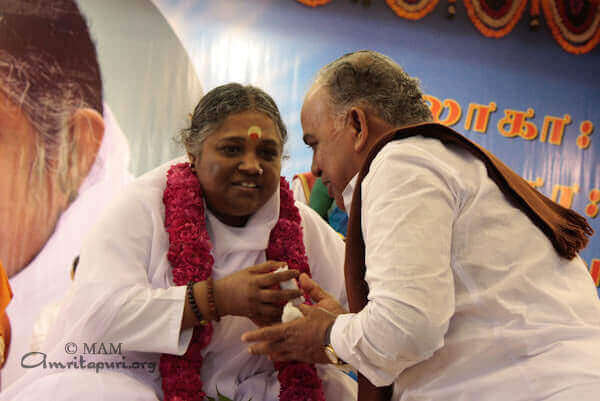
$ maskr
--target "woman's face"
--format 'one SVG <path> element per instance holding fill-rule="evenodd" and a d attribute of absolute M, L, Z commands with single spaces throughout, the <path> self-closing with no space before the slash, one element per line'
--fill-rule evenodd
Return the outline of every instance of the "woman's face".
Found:
<path fill-rule="evenodd" d="M 190 155 L 191 160 L 195 165 L 195 170 L 201 184 L 208 207 L 223 223 L 233 226 L 243 226 L 251 216 L 269 200 L 278 187 L 281 167 L 282 142 L 274 121 L 260 112 L 248 111 L 229 116 L 218 130 L 217 130 L 204 141 L 200 155 Z"/>

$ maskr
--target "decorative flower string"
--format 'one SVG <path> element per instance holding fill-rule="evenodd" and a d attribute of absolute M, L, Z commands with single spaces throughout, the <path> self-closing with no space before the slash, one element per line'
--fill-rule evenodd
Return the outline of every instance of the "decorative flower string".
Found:
<path fill-rule="evenodd" d="M 165 207 L 165 228 L 169 235 L 169 248 L 167 257 L 172 267 L 174 284 L 185 285 L 190 281 L 203 281 L 211 276 L 214 259 L 211 254 L 212 245 L 206 228 L 203 197 L 199 181 L 188 163 L 181 163 L 172 166 L 167 173 L 167 183 L 163 196 Z M 207 395 L 202 390 L 201 372 L 202 364 L 201 350 L 210 343 L 213 331 L 212 322 L 206 325 L 194 327 L 191 342 L 185 354 L 181 356 L 162 354 L 160 361 L 160 371 L 165 401 L 203 401 Z M 280 213 L 278 221 L 270 234 L 266 255 L 269 260 L 285 261 L 290 268 L 311 275 L 302 239 L 301 218 L 286 180 L 280 177 Z M 280 384 L 279 401 L 325 401 L 321 381 L 313 365 L 297 362 L 275 363 Z"/>

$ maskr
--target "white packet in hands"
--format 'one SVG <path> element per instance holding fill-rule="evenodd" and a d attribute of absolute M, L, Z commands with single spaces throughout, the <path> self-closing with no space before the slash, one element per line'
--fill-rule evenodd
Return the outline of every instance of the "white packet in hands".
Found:
<path fill-rule="evenodd" d="M 295 320 L 304 316 L 300 309 L 293 305 L 291 301 L 286 303 L 284 307 L 281 319 L 282 323 L 284 323 Z"/>
<path fill-rule="evenodd" d="M 286 289 L 299 290 L 298 284 L 297 283 L 295 279 L 290 279 L 279 283 L 281 288 L 282 289 Z M 297 306 L 305 302 L 305 297 L 301 296 L 288 301 L 292 303 L 292 305 Z M 283 266 L 274 271 L 274 273 L 276 273 L 288 270 L 288 268 L 287 264 Z"/>

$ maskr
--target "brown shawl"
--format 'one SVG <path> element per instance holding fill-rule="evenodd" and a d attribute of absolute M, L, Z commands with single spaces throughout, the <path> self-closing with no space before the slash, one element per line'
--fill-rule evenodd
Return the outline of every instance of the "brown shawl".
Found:
<path fill-rule="evenodd" d="M 368 287 L 364 280 L 365 272 L 365 245 L 361 228 L 361 182 L 368 173 L 372 161 L 382 148 L 391 141 L 418 135 L 439 140 L 445 144 L 455 145 L 468 151 L 485 163 L 489 176 L 498 186 L 507 198 L 524 212 L 547 236 L 560 256 L 571 259 L 586 246 L 593 230 L 582 216 L 571 210 L 561 206 L 540 193 L 491 153 L 448 127 L 433 123 L 423 123 L 391 132 L 382 137 L 370 150 L 364 165 L 360 169 L 353 196 L 349 218 L 345 264 L 345 279 L 350 311 L 356 314 L 367 305 Z M 377 401 L 390 400 L 392 395 L 392 386 L 382 387 L 375 387 L 359 373 L 359 401 Z"/>

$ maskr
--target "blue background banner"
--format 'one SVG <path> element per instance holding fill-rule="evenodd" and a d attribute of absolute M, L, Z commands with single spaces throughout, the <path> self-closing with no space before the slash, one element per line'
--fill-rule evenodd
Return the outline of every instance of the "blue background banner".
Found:
<path fill-rule="evenodd" d="M 363 49 L 373 49 L 392 57 L 411 75 L 420 78 L 425 93 L 443 102 L 447 99 L 455 106 L 441 109 L 440 120 L 447 120 L 452 111 L 461 113 L 452 127 L 492 151 L 543 193 L 586 216 L 597 232 L 600 228 L 595 216 L 600 195 L 599 140 L 595 138 L 600 118 L 600 52 L 596 49 L 586 55 L 576 56 L 561 50 L 544 24 L 539 32 L 531 32 L 524 17 L 510 34 L 501 39 L 487 39 L 477 31 L 459 3 L 455 19 L 447 20 L 445 7 L 440 5 L 429 15 L 418 21 L 401 20 L 384 2 L 374 2 L 368 7 L 346 1 L 334 1 L 322 7 L 310 8 L 292 0 L 216 1 L 195 2 L 170 0 L 157 0 L 157 5 L 179 36 L 188 52 L 205 90 L 230 81 L 255 84 L 273 95 L 281 109 L 290 133 L 287 152 L 291 157 L 284 166 L 284 174 L 289 177 L 310 169 L 311 152 L 301 141 L 300 110 L 303 98 L 319 68 L 345 53 Z M 600 238 L 594 238 L 581 256 L 600 271 Z M 476 105 L 489 106 L 489 122 L 476 128 L 475 120 L 485 117 Z"/>

